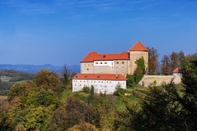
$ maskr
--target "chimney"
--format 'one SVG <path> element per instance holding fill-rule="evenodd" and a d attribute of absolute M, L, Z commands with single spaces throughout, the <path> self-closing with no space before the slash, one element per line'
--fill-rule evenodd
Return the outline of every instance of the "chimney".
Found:
<path fill-rule="evenodd" d="M 116 78 L 118 78 L 118 74 L 116 74 Z"/>

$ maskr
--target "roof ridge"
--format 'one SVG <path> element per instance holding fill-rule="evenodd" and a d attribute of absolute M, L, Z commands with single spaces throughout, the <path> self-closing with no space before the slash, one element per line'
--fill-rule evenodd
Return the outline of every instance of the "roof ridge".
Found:
<path fill-rule="evenodd" d="M 148 49 L 143 45 L 141 41 L 137 41 L 130 49 L 129 51 L 148 51 Z"/>

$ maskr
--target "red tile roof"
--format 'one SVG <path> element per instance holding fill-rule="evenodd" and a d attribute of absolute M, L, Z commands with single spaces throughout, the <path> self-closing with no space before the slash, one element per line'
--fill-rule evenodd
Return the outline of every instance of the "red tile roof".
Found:
<path fill-rule="evenodd" d="M 148 51 L 148 49 L 139 41 L 135 42 L 137 43 L 128 51 Z"/>
<path fill-rule="evenodd" d="M 120 54 L 99 54 L 96 52 L 89 52 L 88 55 L 80 62 L 87 62 L 100 61 L 115 60 L 129 60 L 129 53 L 127 52 L 123 52 Z"/>
<path fill-rule="evenodd" d="M 88 80 L 126 80 L 126 78 L 120 74 L 78 74 L 74 76 L 73 79 L 80 79 L 85 80 L 83 79 Z"/>
<path fill-rule="evenodd" d="M 178 68 L 177 68 L 173 70 L 173 73 L 181 73 L 181 70 Z"/>

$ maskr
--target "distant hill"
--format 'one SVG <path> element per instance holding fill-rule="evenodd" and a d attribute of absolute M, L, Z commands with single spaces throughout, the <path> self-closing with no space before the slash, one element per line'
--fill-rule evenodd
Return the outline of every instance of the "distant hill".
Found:
<path fill-rule="evenodd" d="M 43 65 L 29 65 L 19 64 L 15 65 L 9 64 L 0 64 L 0 70 L 14 70 L 19 71 L 32 73 L 36 73 L 43 69 L 48 69 L 55 72 L 60 73 L 62 72 L 63 68 L 63 66 L 54 66 L 49 64 Z M 78 65 L 72 65 L 67 67 L 69 68 L 71 72 L 78 73 L 80 72 L 80 66 Z"/>

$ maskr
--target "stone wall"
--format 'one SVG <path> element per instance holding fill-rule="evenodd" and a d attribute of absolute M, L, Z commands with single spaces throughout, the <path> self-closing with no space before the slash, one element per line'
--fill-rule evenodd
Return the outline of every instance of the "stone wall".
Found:
<path fill-rule="evenodd" d="M 148 87 L 149 85 L 156 84 L 156 86 L 159 86 L 163 84 L 164 83 L 168 84 L 173 80 L 174 83 L 177 84 L 181 83 L 181 77 L 176 77 L 172 75 L 171 77 L 171 75 L 167 76 L 159 75 L 144 75 L 144 76 L 140 82 L 139 83 L 141 86 Z"/>

